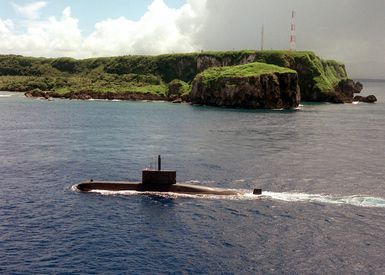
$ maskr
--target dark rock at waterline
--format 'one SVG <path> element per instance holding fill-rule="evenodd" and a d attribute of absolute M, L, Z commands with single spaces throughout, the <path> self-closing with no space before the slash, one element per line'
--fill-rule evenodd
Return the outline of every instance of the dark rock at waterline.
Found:
<path fill-rule="evenodd" d="M 326 94 L 327 99 L 324 101 L 328 101 L 334 103 L 351 103 L 353 102 L 354 94 L 362 92 L 363 86 L 360 82 L 355 82 L 354 80 L 350 79 L 342 79 L 337 85 L 335 89 L 335 91 L 332 91 Z"/>
<path fill-rule="evenodd" d="M 34 90 L 26 92 L 24 95 L 28 98 L 36 97 L 48 99 L 50 98 L 50 96 L 49 92 L 45 91 L 41 91 L 40 89 L 34 89 Z"/>
<path fill-rule="evenodd" d="M 52 97 L 55 98 L 61 98 L 82 100 L 97 99 L 120 100 L 130 100 L 134 101 L 139 100 L 145 100 L 154 101 L 163 100 L 167 100 L 167 98 L 161 95 L 151 93 L 147 92 L 136 92 L 118 93 L 110 92 L 102 93 L 90 90 L 84 91 L 73 92 L 66 94 L 60 94 L 54 91 L 44 92 L 38 89 L 34 89 L 36 90 L 30 91 L 25 93 L 25 96 L 30 98 L 35 97 L 39 97 L 48 99 Z M 180 97 L 183 101 L 188 101 L 188 95 L 184 95 Z M 172 100 L 178 99 L 177 97 Z"/>
<path fill-rule="evenodd" d="M 373 103 L 377 102 L 377 98 L 373 95 L 368 95 L 370 96 L 356 96 L 354 97 L 354 101 L 362 102 L 367 103 Z"/>
<path fill-rule="evenodd" d="M 27 92 L 23 94 L 28 98 L 32 98 L 33 96 L 31 92 Z"/>
<path fill-rule="evenodd" d="M 70 95 L 70 99 L 86 100 L 92 99 L 92 97 L 88 94 L 84 93 L 86 94 L 72 94 Z"/>
<path fill-rule="evenodd" d="M 172 103 L 181 103 L 184 101 L 180 98 L 178 98 L 174 100 L 173 99 Z"/>

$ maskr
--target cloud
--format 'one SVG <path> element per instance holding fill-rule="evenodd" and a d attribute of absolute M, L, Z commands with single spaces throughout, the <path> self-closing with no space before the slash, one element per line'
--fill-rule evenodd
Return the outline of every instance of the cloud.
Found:
<path fill-rule="evenodd" d="M 2 35 L 0 42 L 0 51 L 4 54 L 18 54 L 36 56 L 70 56 L 75 54 L 82 43 L 82 36 L 78 24 L 78 19 L 71 17 L 71 10 L 68 6 L 62 13 L 62 18 L 50 17 L 46 20 L 32 20 L 27 22 L 27 27 L 25 32 L 21 34 L 17 34 L 13 29 L 12 31 L 13 22 L 9 20 L 3 21 L 0 20 L 0 35 Z M 5 34 L 2 30 L 5 24 Z"/>
<path fill-rule="evenodd" d="M 14 27 L 13 21 L 8 19 L 6 20 L 2 20 L 0 17 L 0 36 L 3 35 L 10 34 L 12 31 Z"/>
<path fill-rule="evenodd" d="M 123 17 L 115 19 L 108 19 L 98 23 L 95 26 L 95 30 L 92 34 L 85 38 L 83 48 L 95 55 L 107 55 L 130 54 L 134 53 L 139 54 L 152 54 L 174 52 L 187 52 L 196 50 L 197 46 L 192 39 L 193 33 L 197 31 L 197 27 L 187 22 L 193 21 L 204 4 L 202 0 L 200 5 L 193 5 L 194 1 L 189 1 L 179 9 L 174 9 L 170 8 L 161 0 L 154 0 L 148 8 L 147 12 L 137 21 L 132 21 Z"/>
<path fill-rule="evenodd" d="M 0 33 L 7 33 L 6 38 L 0 41 L 0 53 L 15 53 L 25 55 L 54 57 L 59 56 L 86 57 L 131 54 L 154 54 L 174 52 L 190 52 L 200 48 L 193 40 L 194 34 L 202 27 L 198 19 L 204 15 L 205 0 L 188 0 L 180 9 L 174 9 L 167 6 L 163 0 L 154 0 L 140 19 L 135 21 L 122 17 L 104 20 L 95 24 L 95 30 L 90 35 L 83 35 L 78 25 L 79 21 L 72 16 L 70 7 L 65 8 L 60 19 L 52 16 L 45 20 L 36 18 L 39 8 L 43 8 L 45 2 L 39 2 L 22 7 L 24 13 L 30 20 L 24 23 L 27 29 L 21 34 L 11 30 L 10 26 L 14 23 L 10 20 L 0 21 Z"/>
<path fill-rule="evenodd" d="M 47 3 L 43 1 L 37 1 L 39 2 L 35 2 L 28 4 L 24 5 L 20 5 L 13 3 L 12 4 L 13 7 L 17 13 L 26 18 L 32 20 L 39 18 L 39 11 L 43 8 L 47 6 Z"/>

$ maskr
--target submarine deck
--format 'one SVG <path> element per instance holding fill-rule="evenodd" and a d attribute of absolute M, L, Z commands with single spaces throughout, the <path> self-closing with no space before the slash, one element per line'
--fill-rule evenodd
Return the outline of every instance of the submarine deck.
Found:
<path fill-rule="evenodd" d="M 220 195 L 238 195 L 243 193 L 238 190 L 228 189 L 214 188 L 180 183 L 169 185 L 145 184 L 138 182 L 111 181 L 110 181 L 85 181 L 80 183 L 76 186 L 79 191 L 88 192 L 96 190 L 117 191 L 139 191 L 144 192 L 148 191 L 159 192 L 171 192 L 176 193 L 197 194 Z M 260 189 L 254 189 L 253 194 L 258 195 L 262 194 Z"/>

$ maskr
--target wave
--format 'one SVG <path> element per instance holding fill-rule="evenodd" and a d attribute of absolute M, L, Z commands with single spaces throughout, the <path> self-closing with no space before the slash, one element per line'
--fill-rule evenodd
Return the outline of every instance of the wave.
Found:
<path fill-rule="evenodd" d="M 239 189 L 239 194 L 227 196 L 225 195 L 190 194 L 166 192 L 155 192 L 125 191 L 96 190 L 89 192 L 107 196 L 114 196 L 118 195 L 131 196 L 145 195 L 152 196 L 157 196 L 167 198 L 185 198 L 200 199 L 223 200 L 260 200 L 281 201 L 291 203 L 303 202 L 341 205 L 350 205 L 360 207 L 385 208 L 385 199 L 383 198 L 360 195 L 342 196 L 337 196 L 321 194 L 296 193 L 284 192 L 277 192 L 263 191 L 261 195 L 253 195 L 251 191 Z M 71 186 L 71 190 L 80 192 L 76 187 L 77 185 Z"/>

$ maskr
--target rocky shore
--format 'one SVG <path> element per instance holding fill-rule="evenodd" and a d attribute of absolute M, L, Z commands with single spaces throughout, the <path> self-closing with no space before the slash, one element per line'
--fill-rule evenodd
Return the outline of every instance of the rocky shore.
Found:
<path fill-rule="evenodd" d="M 35 90 L 23 93 L 27 98 L 43 98 L 49 100 L 53 98 L 58 98 L 74 100 L 90 100 L 94 99 L 117 100 L 144 101 L 169 101 L 174 103 L 178 103 L 189 102 L 189 96 L 186 96 L 174 94 L 173 96 L 164 96 L 155 94 L 148 92 L 137 92 L 119 93 L 115 93 L 111 92 L 101 93 L 93 91 L 86 91 L 74 92 L 62 95 L 53 91 L 43 91 L 36 89 Z"/>
<path fill-rule="evenodd" d="M 373 95 L 368 95 L 370 96 L 356 96 L 354 97 L 354 101 L 359 102 L 369 103 L 373 103 L 377 102 L 377 98 Z"/>

